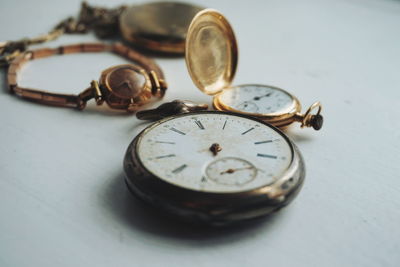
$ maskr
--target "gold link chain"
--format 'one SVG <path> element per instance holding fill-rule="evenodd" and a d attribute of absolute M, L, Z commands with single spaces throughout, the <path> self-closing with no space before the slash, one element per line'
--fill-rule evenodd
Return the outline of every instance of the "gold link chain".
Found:
<path fill-rule="evenodd" d="M 70 18 L 65 19 L 55 26 L 51 31 L 46 34 L 31 38 L 25 38 L 20 40 L 0 42 L 0 67 L 5 67 L 9 65 L 14 58 L 27 50 L 31 45 L 45 43 L 56 39 L 64 34 L 85 33 L 92 29 L 98 37 L 102 38 L 109 37 L 118 32 L 118 20 L 119 16 L 126 6 L 121 6 L 113 9 L 109 9 L 100 7 L 94 7 L 89 5 L 85 2 L 82 2 L 81 9 L 78 18 L 68 17 Z"/>

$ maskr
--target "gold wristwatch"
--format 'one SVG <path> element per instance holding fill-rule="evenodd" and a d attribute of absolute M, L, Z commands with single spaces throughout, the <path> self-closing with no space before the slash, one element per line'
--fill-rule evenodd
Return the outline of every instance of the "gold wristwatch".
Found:
<path fill-rule="evenodd" d="M 30 51 L 25 52 L 12 61 L 8 70 L 7 79 L 10 92 L 23 98 L 43 104 L 66 107 L 75 107 L 79 109 L 85 108 L 87 101 L 93 98 L 99 106 L 105 101 L 110 108 L 131 111 L 136 111 L 140 106 L 148 103 L 153 100 L 163 97 L 167 88 L 163 73 L 159 67 L 155 62 L 132 49 L 118 43 L 111 45 L 100 43 L 82 43 L 84 44 L 68 45 L 53 49 L 47 48 Z M 19 71 L 24 64 L 31 60 L 53 56 L 75 53 L 86 53 L 88 52 L 111 52 L 121 56 L 134 62 L 136 64 L 128 64 L 113 66 L 103 71 L 98 82 L 93 80 L 90 86 L 78 95 L 54 93 L 35 89 L 20 87 L 17 82 Z"/>

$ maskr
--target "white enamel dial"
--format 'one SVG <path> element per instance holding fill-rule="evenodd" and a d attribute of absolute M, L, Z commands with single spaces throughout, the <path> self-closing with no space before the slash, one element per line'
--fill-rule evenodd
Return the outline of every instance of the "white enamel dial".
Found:
<path fill-rule="evenodd" d="M 286 113 L 294 107 L 294 100 L 290 94 L 281 89 L 262 85 L 242 85 L 224 89 L 218 97 L 221 104 L 227 106 L 236 111 L 247 113 L 254 113 L 262 115 L 275 113 L 280 114 Z"/>
<path fill-rule="evenodd" d="M 230 193 L 250 190 L 273 183 L 281 177 L 290 165 L 293 157 L 293 148 L 287 139 L 279 132 L 269 126 L 250 118 L 230 114 L 215 112 L 199 112 L 201 113 L 181 115 L 156 124 L 143 133 L 136 146 L 136 152 L 143 166 L 150 172 L 166 182 L 189 189 L 208 192 Z"/>

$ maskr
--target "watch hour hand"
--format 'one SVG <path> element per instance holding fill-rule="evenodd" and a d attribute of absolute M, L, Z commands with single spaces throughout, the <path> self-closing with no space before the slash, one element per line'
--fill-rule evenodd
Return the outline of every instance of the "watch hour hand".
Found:
<path fill-rule="evenodd" d="M 252 99 L 257 101 L 258 100 L 259 100 L 264 97 L 268 97 L 273 93 L 271 92 L 270 92 L 265 95 L 261 96 L 257 96 Z"/>
<path fill-rule="evenodd" d="M 117 88 L 121 88 L 125 87 L 129 89 L 130 89 L 132 88 L 131 83 L 130 81 L 124 81 L 118 85 Z"/>

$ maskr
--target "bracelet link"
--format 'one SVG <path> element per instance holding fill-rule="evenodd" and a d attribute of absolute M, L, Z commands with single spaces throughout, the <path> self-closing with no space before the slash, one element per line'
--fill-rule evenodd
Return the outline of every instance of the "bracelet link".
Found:
<path fill-rule="evenodd" d="M 162 79 L 159 78 L 156 72 L 152 70 L 152 71 L 149 72 L 149 76 L 153 86 L 151 90 L 152 91 L 152 95 L 162 97 L 165 95 L 165 92 L 167 88 L 167 86 L 166 82 Z"/>
<path fill-rule="evenodd" d="M 91 83 L 91 87 L 94 93 L 94 97 L 97 105 L 102 105 L 104 102 L 104 98 L 103 100 L 102 94 L 100 89 L 99 84 L 97 81 L 93 80 Z"/>

